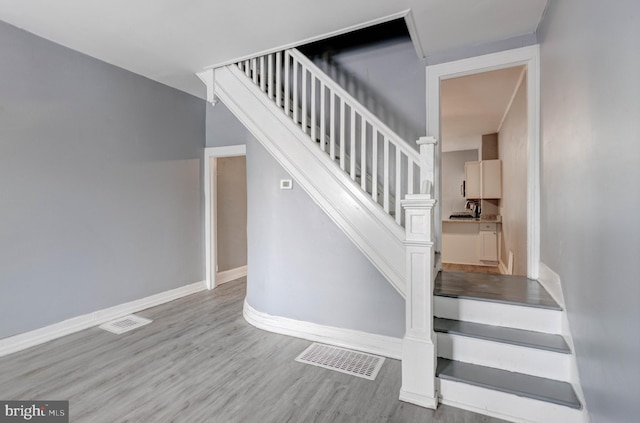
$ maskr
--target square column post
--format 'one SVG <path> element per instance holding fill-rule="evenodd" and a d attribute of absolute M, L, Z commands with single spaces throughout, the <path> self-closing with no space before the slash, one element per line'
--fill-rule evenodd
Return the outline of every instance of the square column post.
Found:
<path fill-rule="evenodd" d="M 406 295 L 406 332 L 403 341 L 402 364 L 402 387 L 400 393 L 400 400 L 421 406 L 435 409 L 438 404 L 435 375 L 437 358 L 435 334 L 433 330 L 433 291 L 434 269 L 433 212 L 436 201 L 428 194 L 407 195 L 401 203 L 405 211 L 406 241 L 405 239 L 407 288 Z"/>

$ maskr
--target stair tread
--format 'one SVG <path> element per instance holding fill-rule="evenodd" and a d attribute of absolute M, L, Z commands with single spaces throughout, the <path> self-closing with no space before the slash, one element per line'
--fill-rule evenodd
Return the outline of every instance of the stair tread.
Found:
<path fill-rule="evenodd" d="M 538 281 L 521 276 L 487 274 L 451 271 L 441 271 L 437 276 L 434 289 L 434 295 L 439 296 L 501 303 L 528 307 L 548 309 L 562 311 L 560 306 Z"/>
<path fill-rule="evenodd" d="M 581 410 L 582 406 L 571 384 L 564 382 L 483 366 L 440 358 L 439 357 L 436 375 L 441 379 L 464 383 L 533 399 L 565 406 Z"/>
<path fill-rule="evenodd" d="M 434 318 L 434 330 L 438 332 L 464 336 L 521 346 L 562 353 L 570 354 L 571 350 L 565 340 L 561 335 L 557 335 L 525 330 L 455 320 L 440 318 Z"/>

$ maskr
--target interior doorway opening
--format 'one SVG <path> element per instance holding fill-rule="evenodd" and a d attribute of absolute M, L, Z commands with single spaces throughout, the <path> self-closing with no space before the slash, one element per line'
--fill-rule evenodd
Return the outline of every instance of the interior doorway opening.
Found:
<path fill-rule="evenodd" d="M 247 213 L 246 148 L 243 144 L 234 146 L 210 148 L 205 149 L 205 259 L 207 288 L 212 289 L 218 285 L 247 275 L 247 238 L 246 231 Z"/>
<path fill-rule="evenodd" d="M 525 103 L 526 107 L 525 152 L 526 150 L 526 191 L 524 207 L 526 211 L 526 271 L 521 271 L 529 278 L 538 279 L 540 252 L 540 147 L 539 130 L 540 126 L 539 81 L 539 47 L 535 45 L 431 66 L 427 66 L 427 134 L 435 136 L 439 141 L 443 140 L 442 115 L 442 82 L 452 79 L 488 72 L 520 67 L 523 71 L 522 88 L 526 93 Z M 436 251 L 442 252 L 443 242 L 443 219 L 448 218 L 444 213 L 442 201 L 443 197 L 443 144 L 439 142 L 436 154 L 437 169 L 436 173 L 435 194 L 439 202 L 436 209 Z M 492 247 L 491 238 L 481 240 Z M 509 267 L 509 252 L 504 267 Z"/>

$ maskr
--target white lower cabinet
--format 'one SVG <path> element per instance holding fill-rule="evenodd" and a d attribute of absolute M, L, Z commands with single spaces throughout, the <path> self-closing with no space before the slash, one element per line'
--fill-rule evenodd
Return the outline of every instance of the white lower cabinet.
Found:
<path fill-rule="evenodd" d="M 448 263 L 497 266 L 498 261 L 500 223 L 453 221 L 448 220 L 443 222 L 442 241 L 442 262 Z"/>
<path fill-rule="evenodd" d="M 481 230 L 479 233 L 479 257 L 480 261 L 498 261 L 498 237 L 495 228 L 493 231 L 489 231 Z"/>

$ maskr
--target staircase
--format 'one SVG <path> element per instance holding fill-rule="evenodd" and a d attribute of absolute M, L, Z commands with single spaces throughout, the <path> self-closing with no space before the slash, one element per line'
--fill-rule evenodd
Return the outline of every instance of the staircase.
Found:
<path fill-rule="evenodd" d="M 581 405 L 571 385 L 570 349 L 560 334 L 561 308 L 557 305 L 546 309 L 524 304 L 502 304 L 483 298 L 464 298 L 443 288 L 442 278 L 451 276 L 438 271 L 434 249 L 432 188 L 435 177 L 435 139 L 427 136 L 418 140 L 419 151 L 403 140 L 296 49 L 289 49 L 211 70 L 199 75 L 207 84 L 209 100 L 220 99 L 354 243 L 406 300 L 407 329 L 403 343 L 401 400 L 433 408 L 440 402 L 515 421 L 548 422 L 584 422 Z"/>

